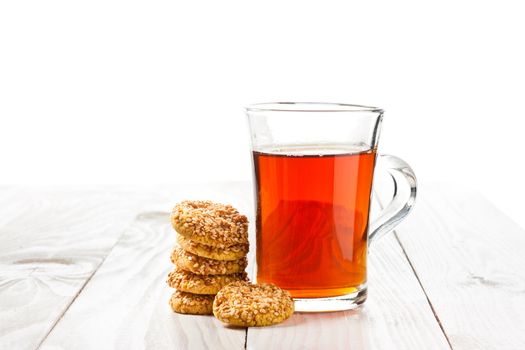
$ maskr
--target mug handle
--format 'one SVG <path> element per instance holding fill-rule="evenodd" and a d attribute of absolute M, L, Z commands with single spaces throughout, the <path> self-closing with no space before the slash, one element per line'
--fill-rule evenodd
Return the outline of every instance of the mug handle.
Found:
<path fill-rule="evenodd" d="M 414 173 L 410 166 L 403 160 L 394 156 L 388 155 L 378 155 L 376 162 L 386 169 L 393 179 L 394 185 L 394 193 L 391 202 L 382 210 L 377 218 L 370 224 L 369 245 L 392 230 L 406 217 L 413 207 L 415 203 L 417 188 L 417 181 Z"/>

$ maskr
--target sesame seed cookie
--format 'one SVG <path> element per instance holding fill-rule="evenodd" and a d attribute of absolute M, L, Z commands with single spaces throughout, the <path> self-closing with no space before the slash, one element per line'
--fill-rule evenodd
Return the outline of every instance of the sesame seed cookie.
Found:
<path fill-rule="evenodd" d="M 187 271 L 176 269 L 169 273 L 167 282 L 170 287 L 175 288 L 180 291 L 197 294 L 209 294 L 216 295 L 220 289 L 230 283 L 238 281 L 248 281 L 247 275 L 245 272 L 227 275 L 198 275 Z"/>
<path fill-rule="evenodd" d="M 225 261 L 216 260 L 200 257 L 184 250 L 180 248 L 175 248 L 171 255 L 171 261 L 180 269 L 202 275 L 219 275 L 239 273 L 243 272 L 247 265 L 247 261 L 246 257 L 237 260 Z"/>
<path fill-rule="evenodd" d="M 250 327 L 253 326 L 267 326 L 276 324 L 282 322 L 290 317 L 294 311 L 294 303 L 289 293 L 272 284 L 252 284 L 245 282 L 234 282 L 222 288 L 216 296 L 213 305 L 213 313 L 216 318 L 225 323 L 236 326 Z"/>
<path fill-rule="evenodd" d="M 189 252 L 199 256 L 216 260 L 235 260 L 240 259 L 248 253 L 249 249 L 249 244 L 238 244 L 223 248 L 214 247 L 193 241 L 177 233 L 177 241 L 180 246 L 185 250 Z"/>
<path fill-rule="evenodd" d="M 172 295 L 169 302 L 171 307 L 174 312 L 186 314 L 212 315 L 213 295 L 201 295 L 188 293 L 179 291 L 175 291 Z"/>
<path fill-rule="evenodd" d="M 248 219 L 231 206 L 210 202 L 212 201 L 183 201 L 175 206 L 171 215 L 171 221 L 172 225 L 177 232 L 193 241 L 211 246 L 222 248 L 239 244 L 248 244 Z"/>

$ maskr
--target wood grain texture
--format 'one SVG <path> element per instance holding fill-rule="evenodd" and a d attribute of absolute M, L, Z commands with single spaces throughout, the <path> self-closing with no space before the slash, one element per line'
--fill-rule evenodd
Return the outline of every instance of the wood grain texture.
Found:
<path fill-rule="evenodd" d="M 141 204 L 141 198 L 128 191 L 115 189 L 107 193 L 105 189 L 84 188 L 76 190 L 55 188 L 51 189 L 11 188 L 0 188 L 0 349 L 34 349 L 52 328 L 57 320 L 67 308 L 116 242 L 126 226 L 132 221 Z"/>
<path fill-rule="evenodd" d="M 388 235 L 372 246 L 369 258 L 369 299 L 363 308 L 353 311 L 319 314 L 296 314 L 283 324 L 266 328 L 250 328 L 246 336 L 246 330 L 227 328 L 212 317 L 173 314 L 167 304 L 171 291 L 164 282 L 171 265 L 168 254 L 176 241 L 167 218 L 172 205 L 182 199 L 208 199 L 231 204 L 250 216 L 250 240 L 254 243 L 253 196 L 249 184 L 217 184 L 208 186 L 190 185 L 135 189 L 94 188 L 81 190 L 0 188 L 0 349 L 34 349 L 41 343 L 42 349 L 159 349 L 242 348 L 246 348 L 355 349 L 445 349 L 449 346 L 437 318 L 454 349 L 525 349 L 525 260 L 521 251 L 525 245 L 525 233 L 478 194 L 449 186 L 421 186 L 415 210 L 393 235 Z M 252 245 L 249 258 L 253 270 L 255 250 Z"/>
<path fill-rule="evenodd" d="M 497 209 L 478 193 L 447 185 L 430 185 L 420 187 L 420 197 L 411 219 L 401 224 L 396 232 L 425 290 L 454 349 L 525 349 L 525 232 Z"/>
<path fill-rule="evenodd" d="M 248 329 L 247 345 L 251 349 L 269 349 L 274 348 L 299 349 L 448 349 L 449 345 L 436 320 L 421 288 L 397 241 L 393 235 L 388 235 L 371 247 L 369 259 L 369 295 L 364 307 L 350 311 L 317 314 L 297 313 L 284 323 L 273 327 Z"/>
<path fill-rule="evenodd" d="M 87 286 L 42 345 L 41 349 L 171 349 L 239 349 L 244 348 L 245 333 L 243 329 L 227 329 L 211 316 L 196 316 L 175 314 L 171 311 L 168 301 L 173 290 L 168 287 L 165 282 L 167 274 L 173 267 L 168 257 L 175 243 L 175 236 L 170 224 L 168 213 L 150 212 L 139 215 L 132 226 L 127 229 L 125 233 Z"/>
<path fill-rule="evenodd" d="M 135 221 L 127 230 L 110 254 L 82 292 L 42 345 L 41 349 L 226 349 L 243 349 L 245 344 L 246 329 L 227 328 L 211 316 L 180 315 L 172 312 L 168 300 L 173 290 L 168 287 L 165 282 L 168 273 L 173 267 L 169 257 L 175 243 L 175 234 L 171 226 L 168 212 L 175 203 L 185 198 L 200 199 L 209 199 L 226 203 L 231 203 L 244 213 L 251 212 L 246 206 L 251 206 L 249 189 L 245 183 L 240 190 L 238 185 L 223 185 L 194 188 L 164 189 L 149 207 L 150 211 L 138 215 Z"/>

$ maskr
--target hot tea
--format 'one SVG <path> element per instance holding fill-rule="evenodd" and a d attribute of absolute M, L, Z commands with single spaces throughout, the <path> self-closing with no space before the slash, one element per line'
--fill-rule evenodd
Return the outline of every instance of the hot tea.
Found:
<path fill-rule="evenodd" d="M 370 199 L 376 153 L 372 150 L 357 146 L 297 146 L 255 151 L 253 155 L 255 171 L 257 198 L 257 281 L 273 283 L 288 291 L 296 298 L 332 297 L 356 292 L 366 281 L 367 241 Z"/>

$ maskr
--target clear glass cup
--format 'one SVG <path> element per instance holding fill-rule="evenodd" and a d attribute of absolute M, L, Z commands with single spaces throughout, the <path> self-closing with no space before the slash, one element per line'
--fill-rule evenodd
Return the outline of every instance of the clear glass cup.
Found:
<path fill-rule="evenodd" d="M 252 105 L 246 108 L 251 133 L 256 205 L 256 282 L 273 283 L 290 292 L 295 299 L 296 311 L 311 312 L 345 310 L 355 308 L 367 299 L 367 254 L 369 244 L 393 229 L 411 211 L 416 195 L 416 178 L 410 166 L 398 157 L 376 154 L 383 113 L 379 108 L 348 104 L 322 103 L 277 102 Z M 372 187 L 375 167 L 378 162 L 392 175 L 396 190 L 392 200 L 373 221 L 369 220 Z"/>

